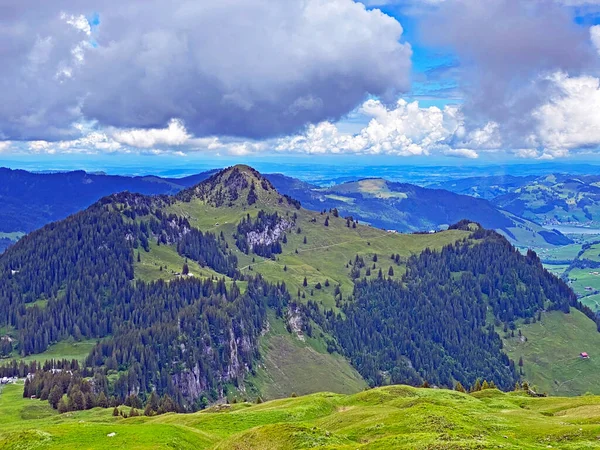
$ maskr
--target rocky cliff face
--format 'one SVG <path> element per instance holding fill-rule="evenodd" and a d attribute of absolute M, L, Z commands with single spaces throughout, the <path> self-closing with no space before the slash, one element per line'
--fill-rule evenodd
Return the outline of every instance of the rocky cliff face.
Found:
<path fill-rule="evenodd" d="M 227 331 L 227 339 L 221 344 L 228 349 L 227 362 L 222 369 L 218 371 L 218 375 L 220 384 L 237 381 L 240 388 L 243 389 L 243 380 L 249 370 L 249 368 L 242 358 L 242 354 L 251 354 L 254 350 L 254 346 L 251 339 L 246 335 L 236 336 L 233 329 Z M 210 384 L 208 380 L 206 371 L 197 363 L 195 366 L 173 375 L 173 383 L 178 387 L 185 398 L 192 401 L 200 397 L 208 391 Z M 214 349 L 208 346 L 204 348 L 205 355 L 214 355 Z M 220 389 L 218 394 L 221 398 L 223 393 Z M 185 348 L 182 348 L 182 353 L 185 353 Z"/>
<path fill-rule="evenodd" d="M 261 230 L 250 231 L 245 235 L 251 250 L 260 245 L 271 245 L 281 240 L 286 231 L 294 227 L 294 222 L 282 219 L 272 226 L 267 226 Z"/>

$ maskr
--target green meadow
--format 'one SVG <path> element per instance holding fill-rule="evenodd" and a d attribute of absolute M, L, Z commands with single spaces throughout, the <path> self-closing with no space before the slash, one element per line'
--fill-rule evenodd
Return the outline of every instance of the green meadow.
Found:
<path fill-rule="evenodd" d="M 534 324 L 517 324 L 522 333 L 521 339 L 517 332 L 514 338 L 504 336 L 504 350 L 516 363 L 523 358 L 523 379 L 527 380 L 541 391 L 554 395 L 582 395 L 589 391 L 600 395 L 600 385 L 597 380 L 600 372 L 600 334 L 596 329 L 596 325 L 581 312 L 571 308 L 571 313 L 567 314 L 557 311 L 542 314 L 542 319 Z M 590 359 L 583 359 L 578 355 L 582 352 L 588 352 Z"/>
<path fill-rule="evenodd" d="M 481 449 L 493 448 L 514 449 L 585 449 L 600 448 L 600 396 L 531 398 L 523 392 L 503 393 L 494 389 L 468 394 L 445 390 L 393 386 L 369 390 L 352 395 L 321 393 L 272 401 L 259 404 L 240 403 L 214 407 L 199 413 L 126 418 L 112 416 L 112 409 L 95 409 L 58 415 L 45 402 L 21 398 L 22 386 L 8 385 L 0 392 L 0 448 L 5 449 L 234 449 L 241 450 L 326 448 L 331 449 Z"/>

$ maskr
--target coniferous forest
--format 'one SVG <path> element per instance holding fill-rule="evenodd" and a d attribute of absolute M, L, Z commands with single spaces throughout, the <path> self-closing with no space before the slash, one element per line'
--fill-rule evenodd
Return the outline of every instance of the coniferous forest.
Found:
<path fill-rule="evenodd" d="M 373 385 L 380 385 L 385 382 L 420 384 L 425 380 L 436 385 L 451 386 L 457 381 L 467 386 L 473 385 L 478 378 L 488 378 L 504 389 L 512 388 L 518 378 L 514 363 L 502 351 L 502 342 L 496 328 L 505 326 L 514 328 L 514 321 L 519 319 L 531 320 L 541 309 L 558 309 L 568 313 L 570 306 L 580 307 L 575 296 L 565 283 L 546 272 L 533 251 L 524 257 L 496 232 L 478 231 L 472 236 L 480 241 L 475 244 L 469 240 L 446 246 L 440 253 L 427 250 L 408 259 L 406 272 L 400 281 L 388 279 L 365 280 L 356 282 L 352 302 L 346 302 L 342 308 L 345 318 L 337 314 L 333 325 L 341 347 L 362 375 Z M 494 315 L 493 323 L 487 320 L 488 312 Z"/>

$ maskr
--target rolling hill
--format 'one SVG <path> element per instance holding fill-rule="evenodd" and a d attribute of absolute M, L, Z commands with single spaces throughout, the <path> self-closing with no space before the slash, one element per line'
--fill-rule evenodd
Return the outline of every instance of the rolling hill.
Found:
<path fill-rule="evenodd" d="M 591 226 L 596 228 L 600 226 L 600 176 L 592 175 L 576 176 L 557 174 L 541 177 L 494 199 L 494 204 L 513 213 L 545 225 L 553 225 L 568 224 L 578 226 Z"/>
<path fill-rule="evenodd" d="M 539 178 L 534 175 L 523 176 L 501 175 L 493 175 L 489 176 L 472 177 L 456 179 L 434 184 L 427 185 L 428 188 L 437 189 L 444 189 L 458 194 L 465 195 L 491 200 L 502 195 L 508 194 L 513 192 L 517 189 L 537 180 Z"/>
<path fill-rule="evenodd" d="M 529 176 L 517 177 L 508 175 L 504 176 L 477 177 L 453 180 L 428 186 L 428 187 L 446 189 L 453 192 L 490 200 L 495 206 L 545 226 L 560 225 L 586 226 L 596 228 L 600 226 L 600 210 L 598 206 L 600 199 L 600 175 L 576 175 L 555 173 L 543 176 Z"/>
<path fill-rule="evenodd" d="M 59 415 L 48 404 L 21 397 L 22 385 L 7 385 L 0 393 L 0 447 L 13 450 L 25 448 L 56 449 L 105 449 L 114 448 L 157 449 L 236 449 L 241 450 L 329 448 L 344 449 L 368 448 L 381 449 L 446 449 L 469 448 L 540 449 L 554 448 L 565 449 L 598 448 L 600 398 L 593 396 L 574 398 L 531 398 L 523 391 L 506 394 L 492 388 L 469 394 L 439 389 L 417 389 L 406 386 L 392 386 L 370 390 L 352 395 L 323 393 L 256 404 L 244 403 L 217 406 L 194 414 L 169 414 L 151 417 L 113 417 L 113 409 L 96 408 Z M 131 408 L 124 406 L 118 409 L 129 416 Z"/>
<path fill-rule="evenodd" d="M 348 215 L 379 228 L 407 232 L 430 230 L 439 230 L 464 218 L 468 218 L 482 224 L 485 228 L 498 230 L 516 245 L 523 247 L 549 247 L 570 244 L 570 240 L 559 232 L 545 229 L 533 221 L 521 218 L 513 213 L 500 209 L 486 200 L 458 194 L 442 189 L 430 189 L 408 184 L 391 182 L 377 178 L 344 183 L 326 188 L 321 188 L 281 175 L 268 175 L 269 179 L 278 190 L 299 199 L 303 205 L 315 210 L 336 208 L 344 215 Z"/>

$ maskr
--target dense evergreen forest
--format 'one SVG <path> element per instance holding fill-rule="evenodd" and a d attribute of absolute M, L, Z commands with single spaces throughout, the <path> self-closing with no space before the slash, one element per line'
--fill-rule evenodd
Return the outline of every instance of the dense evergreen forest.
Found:
<path fill-rule="evenodd" d="M 111 371 L 119 374 L 109 393 L 122 403 L 131 392 L 142 394 L 155 390 L 160 394 L 169 394 L 180 407 L 192 408 L 203 393 L 218 398 L 225 383 L 237 384 L 253 366 L 258 355 L 257 337 L 265 325 L 267 307 L 282 312 L 288 298 L 285 287 L 268 284 L 259 277 L 248 279 L 246 292 L 242 294 L 234 282 L 228 289 L 224 280 L 183 278 L 170 282 L 158 281 L 150 283 L 134 281 L 134 250 L 143 252 L 151 238 L 162 244 L 176 244 L 179 253 L 222 273 L 237 277 L 237 261 L 220 237 L 192 230 L 185 219 L 165 215 L 144 197 L 122 194 L 104 200 L 85 211 L 58 223 L 49 225 L 21 240 L 0 259 L 0 327 L 9 326 L 18 332 L 18 350 L 21 355 L 43 352 L 52 343 L 67 339 L 104 338 L 92 352 L 86 362 L 86 367 L 96 368 L 104 376 Z"/>
<path fill-rule="evenodd" d="M 336 337 L 341 350 L 372 386 L 388 383 L 406 383 L 418 385 L 425 381 L 441 386 L 452 387 L 457 381 L 466 386 L 474 385 L 479 378 L 491 380 L 504 389 L 510 389 L 518 379 L 514 361 L 510 361 L 502 349 L 502 342 L 496 328 L 515 329 L 515 320 L 536 321 L 535 316 L 541 309 L 556 309 L 568 313 L 571 307 L 577 307 L 593 318 L 591 311 L 579 304 L 575 295 L 564 282 L 549 274 L 533 251 L 523 256 L 499 234 L 479 228 L 470 239 L 447 246 L 440 252 L 427 250 L 408 259 L 405 273 L 400 281 L 386 278 L 380 274 L 378 278 L 356 280 L 352 299 L 341 303 L 341 314 L 328 311 L 323 316 L 314 302 L 308 302 L 307 314 Z M 354 260 L 353 269 L 360 267 L 361 257 Z M 465 222 L 454 227 L 468 226 Z M 494 315 L 491 323 L 488 313 Z"/>

